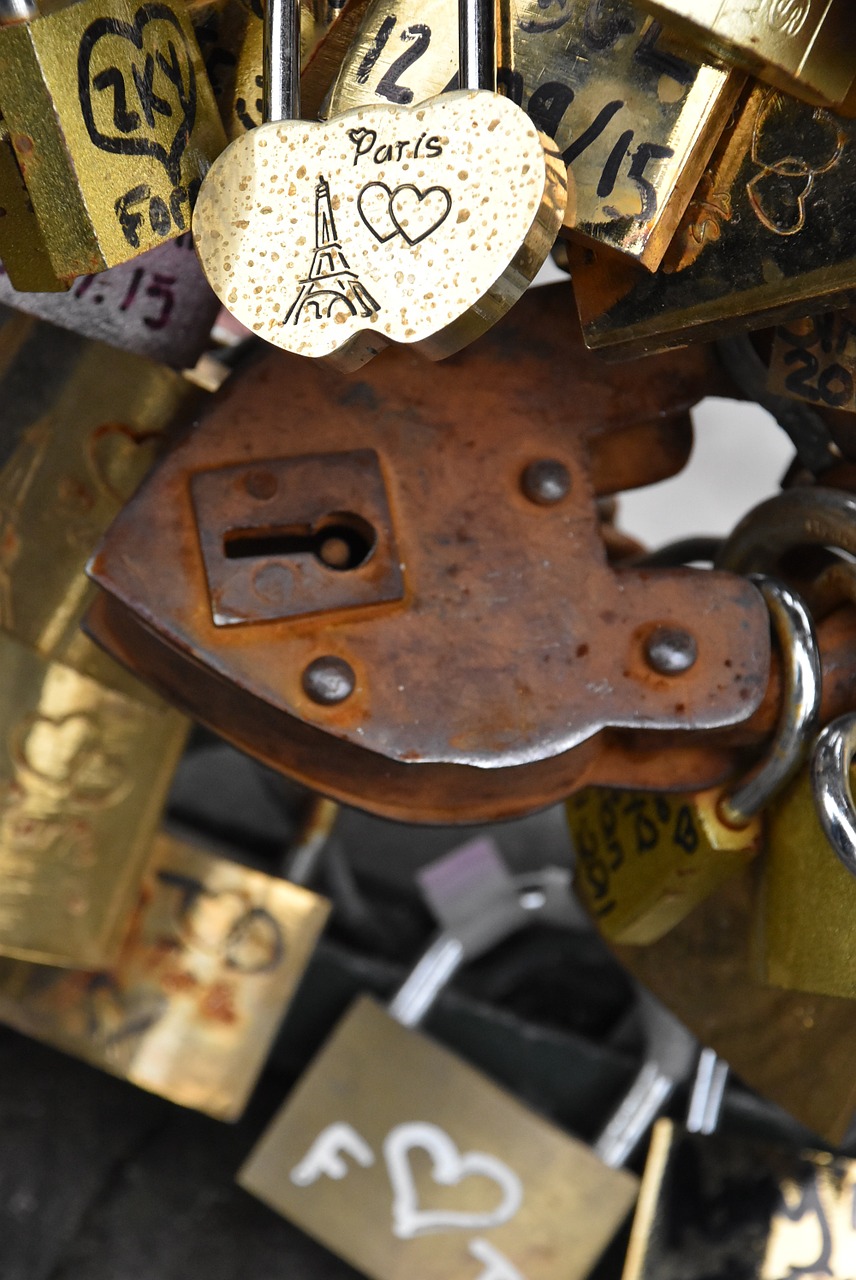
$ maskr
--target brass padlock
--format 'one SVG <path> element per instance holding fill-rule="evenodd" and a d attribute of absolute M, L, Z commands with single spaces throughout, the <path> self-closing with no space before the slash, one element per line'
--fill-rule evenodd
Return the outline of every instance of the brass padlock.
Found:
<path fill-rule="evenodd" d="M 82 570 L 94 543 L 141 478 L 165 429 L 200 397 L 198 392 L 172 371 L 18 315 L 0 327 L 0 397 L 7 408 L 4 463 L 0 472 L 2 527 L 0 562 L 0 641 L 7 673 L 0 710 L 3 749 L 0 767 L 0 952 L 55 964 L 96 966 L 114 959 L 142 875 L 171 776 L 187 732 L 187 723 L 97 650 L 78 628 L 92 590 Z"/>
<path fill-rule="evenodd" d="M 845 101 L 856 77 L 856 27 L 852 7 L 844 0 L 766 0 L 748 6 L 741 0 L 641 0 L 641 4 L 691 43 L 697 44 L 729 61 L 736 62 L 769 83 L 822 106 L 834 106 Z"/>
<path fill-rule="evenodd" d="M 762 598 L 752 583 L 708 572 L 614 568 L 606 562 L 595 497 L 679 468 L 689 442 L 683 413 L 707 380 L 700 364 L 684 355 L 631 371 L 621 390 L 581 348 L 568 346 L 571 300 L 564 286 L 529 292 L 498 328 L 437 375 L 433 367 L 407 351 L 389 352 L 354 383 L 308 361 L 275 353 L 233 378 L 198 429 L 176 448 L 117 520 L 89 570 L 105 591 L 86 625 L 121 660 L 244 748 L 323 792 L 384 814 L 424 821 L 513 815 L 562 799 L 586 782 L 669 777 L 673 785 L 712 785 L 726 776 L 732 759 L 727 747 L 696 747 L 689 729 L 743 723 L 765 695 L 770 663 L 769 622 Z M 662 627 L 683 628 L 686 662 L 679 672 L 659 667 L 655 641 Z M 306 415 L 313 421 L 312 452 L 307 452 Z M 145 560 L 133 551 L 145 535 Z"/>
<path fill-rule="evenodd" d="M 659 24 L 648 21 L 629 0 L 515 0 L 500 31 L 498 84 L 556 144 L 568 168 L 570 196 L 565 213 L 564 227 L 608 245 L 654 269 L 661 259 L 742 86 L 743 76 L 721 65 L 702 60 L 691 47 L 676 52 L 661 47 Z M 416 102 L 457 85 L 455 13 L 446 0 L 373 0 L 343 63 L 323 111 L 327 115 L 378 102 Z"/>
<path fill-rule="evenodd" d="M 635 1199 L 637 1179 L 624 1171 L 607 1169 L 586 1146 L 548 1124 L 459 1058 L 414 1028 L 467 953 L 455 935 L 440 935 L 386 1010 L 367 997 L 357 999 L 239 1172 L 239 1183 L 375 1280 L 390 1280 L 405 1273 L 434 1278 L 453 1274 L 535 1280 L 584 1278 L 621 1223 Z"/>
<path fill-rule="evenodd" d="M 238 1120 L 255 1085 L 284 1012 L 305 969 L 329 911 L 329 904 L 315 893 L 228 860 L 163 832 L 155 841 L 144 887 L 117 960 L 109 969 L 96 972 L 59 970 L 10 960 L 0 960 L 0 1021 L 173 1101 L 223 1120 Z"/>
<path fill-rule="evenodd" d="M 856 154 L 856 123 L 756 83 L 742 100 L 690 202 L 657 274 L 652 275 L 597 247 L 568 246 L 573 285 L 587 345 L 629 356 L 658 351 L 696 339 L 718 337 L 848 305 L 856 282 L 856 244 L 851 233 L 850 193 Z"/>
<path fill-rule="evenodd" d="M 657 1280 L 665 1274 L 677 1274 L 690 1280 L 737 1274 L 749 1280 L 783 1280 L 787 1277 L 824 1275 L 836 1280 L 850 1280 L 856 1268 L 856 1238 L 852 1210 L 856 1185 L 856 1162 L 823 1152 L 791 1150 L 768 1143 L 716 1132 L 726 1066 L 708 1050 L 702 1053 L 685 1128 L 663 1118 L 654 1128 L 621 1280 Z M 707 1098 L 700 1097 L 699 1081 L 714 1085 Z"/>
<path fill-rule="evenodd" d="M 232 142 L 205 179 L 194 216 L 194 237 L 205 274 L 226 308 L 253 333 L 291 352 L 330 360 L 345 371 L 360 367 L 390 343 L 412 345 L 434 360 L 458 351 L 496 322 L 518 299 L 547 258 L 562 222 L 567 193 L 566 171 L 551 140 L 539 132 L 520 109 L 495 92 L 494 0 L 460 0 L 462 92 L 435 98 L 411 108 L 390 103 L 343 114 L 323 124 L 300 121 L 298 9 L 288 0 L 271 0 L 266 18 L 265 123 Z"/>
<path fill-rule="evenodd" d="M 657 941 L 729 877 L 742 870 L 762 847 L 762 810 L 776 797 L 800 765 L 817 722 L 821 691 L 820 657 L 810 615 L 800 598 L 779 582 L 757 579 L 768 606 L 781 653 L 784 674 L 779 725 L 765 756 L 740 782 L 688 796 L 592 789 L 570 799 L 566 810 L 577 857 L 576 889 L 604 936 L 617 943 L 641 945 Z"/>
<path fill-rule="evenodd" d="M 852 308 L 798 319 L 776 327 L 770 357 L 768 387 L 774 394 L 785 395 L 825 408 L 856 412 L 856 312 Z"/>
<path fill-rule="evenodd" d="M 759 961 L 764 980 L 787 989 L 856 999 L 856 950 L 851 923 L 856 903 L 856 822 L 849 778 L 856 737 L 856 716 L 839 718 L 822 732 L 810 763 L 780 801 L 772 807 L 768 847 L 760 888 L 758 924 Z"/>
<path fill-rule="evenodd" d="M 225 144 L 225 136 L 185 7 L 164 0 L 154 8 L 137 0 L 84 0 L 45 16 L 0 28 L 0 111 L 57 280 L 66 286 L 76 276 L 87 275 L 126 261 L 187 231 L 198 188 L 209 165 Z M 8 216 L 0 219 L 0 255 L 17 289 L 39 289 L 42 281 L 29 271 L 27 255 L 7 248 L 26 235 L 29 223 Z"/>

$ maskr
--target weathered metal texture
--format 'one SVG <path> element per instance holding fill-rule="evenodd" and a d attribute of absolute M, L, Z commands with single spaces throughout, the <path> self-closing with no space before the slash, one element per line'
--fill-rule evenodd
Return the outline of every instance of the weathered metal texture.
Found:
<path fill-rule="evenodd" d="M 832 1143 L 841 1142 L 856 1107 L 856 1079 L 852 1067 L 856 1043 L 856 1020 L 852 1001 L 828 996 L 783 991 L 765 986 L 754 974 L 751 952 L 753 886 L 751 872 L 732 880 L 653 946 L 615 948 L 615 953 L 627 969 L 666 1004 L 700 1040 L 726 1059 L 744 1082 L 790 1112 L 792 1116 Z"/>
<path fill-rule="evenodd" d="M 409 352 L 391 353 L 358 379 L 342 379 L 295 357 L 272 355 L 231 381 L 198 431 L 185 438 L 118 520 L 90 567 L 93 578 L 109 591 L 90 622 L 94 634 L 124 661 L 243 748 L 325 792 L 381 813 L 427 821 L 521 814 L 570 793 L 604 749 L 597 736 L 606 725 L 637 731 L 636 746 L 652 756 L 662 730 L 675 730 L 671 787 L 700 765 L 687 730 L 709 730 L 747 719 L 767 689 L 770 659 L 767 613 L 753 585 L 724 574 L 608 567 L 593 498 L 614 488 L 597 458 L 613 449 L 615 432 L 636 462 L 635 483 L 648 484 L 681 464 L 668 424 L 675 416 L 679 441 L 686 439 L 685 411 L 716 384 L 715 364 L 705 351 L 654 360 L 606 378 L 599 363 L 570 340 L 570 292 L 559 286 L 531 294 L 488 336 L 438 371 Z M 262 597 L 253 622 L 219 626 L 209 587 L 212 544 L 201 544 L 190 493 L 209 476 L 251 477 L 302 458 L 338 460 L 357 443 L 375 449 L 392 517 L 406 592 L 403 599 L 330 608 L 322 594 L 299 615 L 276 622 Z M 685 672 L 664 676 L 653 671 L 644 656 L 647 638 L 660 626 L 689 627 L 698 645 L 698 658 Z M 330 706 L 308 697 L 302 675 L 320 657 L 342 658 L 357 675 L 353 693 Z M 527 466 L 540 459 L 559 461 L 571 475 L 567 496 L 546 505 L 526 498 L 520 483 Z M 270 490 L 275 509 L 261 542 L 272 548 L 307 525 L 303 511 L 288 519 Z M 371 524 L 355 469 L 337 515 Z M 243 514 L 231 530 L 217 525 L 222 554 L 248 527 Z M 289 562 L 258 547 L 252 574 Z M 361 568 L 326 570 L 331 580 L 372 574 L 370 555 Z M 706 757 L 707 775 L 727 772 L 727 756 Z"/>

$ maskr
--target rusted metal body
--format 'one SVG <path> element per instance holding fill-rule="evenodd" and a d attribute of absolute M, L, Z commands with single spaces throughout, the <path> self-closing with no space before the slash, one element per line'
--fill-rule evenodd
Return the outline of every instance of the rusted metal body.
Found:
<path fill-rule="evenodd" d="M 769 684 L 770 650 L 766 611 L 754 585 L 728 574 L 609 566 L 600 534 L 596 498 L 622 487 L 652 483 L 682 467 L 690 444 L 687 410 L 721 383 L 712 355 L 703 349 L 608 372 L 573 339 L 570 291 L 559 286 L 531 294 L 493 331 L 438 372 L 412 352 L 390 352 L 356 378 L 342 378 L 301 359 L 273 353 L 230 381 L 198 428 L 182 441 L 117 521 L 90 568 L 105 592 L 90 618 L 91 634 L 134 670 L 244 749 L 330 795 L 386 815 L 438 821 L 509 817 L 560 799 L 585 782 L 621 780 L 627 785 L 684 787 L 717 782 L 734 766 L 728 745 L 713 747 L 697 737 L 749 719 Z M 697 650 L 687 669 L 664 675 L 651 666 L 648 641 L 660 627 L 689 630 Z M 329 666 L 336 697 L 314 696 L 319 662 Z M 547 481 L 543 501 L 532 488 L 532 464 L 547 461 Z"/>

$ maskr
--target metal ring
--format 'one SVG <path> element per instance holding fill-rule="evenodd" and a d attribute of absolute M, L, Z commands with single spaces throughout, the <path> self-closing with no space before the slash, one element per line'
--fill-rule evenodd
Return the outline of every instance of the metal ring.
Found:
<path fill-rule="evenodd" d="M 742 781 L 721 800 L 720 807 L 724 820 L 740 827 L 761 811 L 791 778 L 801 763 L 807 750 L 809 737 L 816 725 L 820 709 L 822 678 L 820 655 L 811 616 L 799 595 L 775 580 L 759 575 L 751 575 L 766 601 L 782 658 L 782 693 L 781 710 L 774 737 L 766 755 Z"/>
<path fill-rule="evenodd" d="M 740 521 L 721 548 L 716 560 L 716 567 L 742 574 L 769 569 L 784 553 L 797 547 L 809 545 L 837 548 L 856 555 L 856 497 L 848 492 L 818 487 L 788 490 L 757 506 Z"/>
<path fill-rule="evenodd" d="M 836 719 L 819 734 L 811 759 L 811 779 L 816 813 L 827 839 L 841 862 L 850 874 L 856 876 L 856 807 L 850 782 L 850 769 L 856 753 L 856 714 L 850 713 Z"/>

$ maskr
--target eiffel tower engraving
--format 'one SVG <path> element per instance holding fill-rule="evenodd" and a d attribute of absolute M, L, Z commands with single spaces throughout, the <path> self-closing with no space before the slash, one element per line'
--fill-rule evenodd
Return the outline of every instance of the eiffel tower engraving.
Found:
<path fill-rule="evenodd" d="M 316 244 L 309 275 L 300 281 L 301 289 L 286 315 L 282 324 L 296 324 L 302 319 L 328 319 L 337 308 L 344 308 L 352 315 L 371 316 L 380 310 L 380 306 L 350 268 L 338 238 L 332 209 L 329 185 L 325 177 L 320 175 L 316 186 L 315 232 Z"/>

